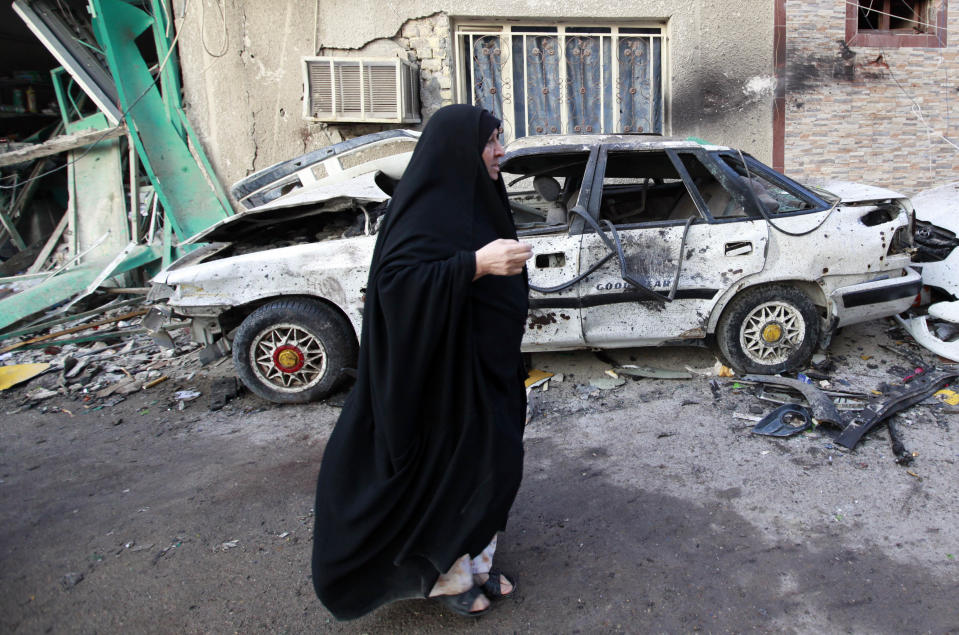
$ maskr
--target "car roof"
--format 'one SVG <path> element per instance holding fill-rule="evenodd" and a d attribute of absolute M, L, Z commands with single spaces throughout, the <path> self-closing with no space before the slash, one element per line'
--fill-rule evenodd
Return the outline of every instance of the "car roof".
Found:
<path fill-rule="evenodd" d="M 629 150 L 634 149 L 638 151 L 671 148 L 675 149 L 690 148 L 704 148 L 710 150 L 728 150 L 726 146 L 716 145 L 692 138 L 666 137 L 654 134 L 580 134 L 576 135 L 534 135 L 522 137 L 509 143 L 506 148 L 506 156 L 525 155 L 532 153 L 564 153 L 577 150 L 583 151 L 598 145 L 606 145 L 619 150 Z"/>

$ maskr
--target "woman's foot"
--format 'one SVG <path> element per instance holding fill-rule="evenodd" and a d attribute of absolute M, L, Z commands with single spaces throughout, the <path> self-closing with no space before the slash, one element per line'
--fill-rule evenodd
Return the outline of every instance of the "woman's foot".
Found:
<path fill-rule="evenodd" d="M 488 573 L 474 575 L 474 583 L 491 599 L 497 599 L 511 595 L 515 589 L 515 581 L 497 569 L 493 569 Z"/>

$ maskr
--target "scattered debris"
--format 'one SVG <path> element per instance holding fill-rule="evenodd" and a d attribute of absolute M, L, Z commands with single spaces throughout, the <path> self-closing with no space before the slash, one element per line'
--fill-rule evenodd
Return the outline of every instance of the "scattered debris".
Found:
<path fill-rule="evenodd" d="M 735 376 L 735 372 L 730 368 L 718 362 L 717 363 L 717 368 L 715 371 L 716 376 L 727 378 Z"/>
<path fill-rule="evenodd" d="M 241 386 L 238 379 L 234 378 L 225 378 L 215 381 L 211 388 L 213 395 L 210 406 L 210 411 L 216 411 L 221 409 L 230 401 L 239 395 L 241 390 Z"/>
<path fill-rule="evenodd" d="M 790 387 L 800 391 L 808 403 L 814 418 L 820 423 L 825 423 L 842 427 L 842 420 L 832 400 L 815 385 L 795 379 L 765 375 L 746 375 L 741 379 L 748 381 Z"/>
<path fill-rule="evenodd" d="M 61 583 L 64 588 L 71 588 L 75 586 L 80 582 L 84 580 L 84 574 L 80 572 L 71 572 L 64 575 L 61 579 Z"/>
<path fill-rule="evenodd" d="M 23 341 L 10 345 L 0 350 L 0 352 L 7 352 L 25 346 L 40 342 L 44 342 L 60 336 L 96 328 L 104 325 L 143 315 L 147 313 L 147 309 L 141 309 L 123 315 L 109 318 L 81 325 Z M 56 340 L 61 343 L 66 340 Z"/>
<path fill-rule="evenodd" d="M 639 366 L 630 364 L 614 369 L 618 374 L 644 378 L 661 379 L 691 379 L 693 375 L 691 371 L 685 370 L 680 371 L 646 366 Z"/>
<path fill-rule="evenodd" d="M 44 400 L 60 394 L 56 391 L 40 387 L 37 388 L 30 390 L 27 394 L 28 399 L 36 401 Z"/>
<path fill-rule="evenodd" d="M 0 367 L 0 391 L 7 389 L 29 380 L 43 373 L 52 366 L 48 363 L 33 363 L 31 364 L 19 364 Z"/>
<path fill-rule="evenodd" d="M 916 378 L 908 390 L 892 397 L 885 401 L 876 400 L 864 409 L 843 431 L 836 441 L 837 444 L 848 449 L 853 449 L 867 432 L 893 415 L 915 404 L 932 395 L 945 385 L 959 378 L 959 373 L 953 372 L 945 372 L 934 375 L 927 374 Z"/>
<path fill-rule="evenodd" d="M 834 369 L 835 365 L 832 359 L 829 358 L 825 355 L 820 353 L 812 356 L 811 363 L 812 368 L 823 373 L 829 373 Z"/>
<path fill-rule="evenodd" d="M 939 326 L 931 329 L 929 322 L 931 317 L 939 317 L 947 319 L 951 322 L 959 322 L 959 301 L 956 302 L 941 303 L 930 306 L 926 315 L 906 318 L 896 315 L 896 319 L 900 324 L 919 344 L 940 356 L 953 361 L 959 361 L 959 328 Z"/>
<path fill-rule="evenodd" d="M 182 541 L 178 538 L 167 547 L 161 550 L 155 554 L 151 562 L 151 564 L 155 566 L 159 560 L 182 545 Z M 144 508 L 138 511 L 145 511 L 150 508 Z"/>
<path fill-rule="evenodd" d="M 789 437 L 805 431 L 813 426 L 812 415 L 808 408 L 792 404 L 788 404 L 780 407 L 765 417 L 752 429 L 752 433 L 760 435 L 778 437 Z"/>
<path fill-rule="evenodd" d="M 161 376 L 148 382 L 143 385 L 143 389 L 149 389 L 154 387 L 168 380 L 169 378 L 166 374 Z"/>
<path fill-rule="evenodd" d="M 525 382 L 525 386 L 528 390 L 547 383 L 555 375 L 552 373 L 536 369 L 531 369 Z"/>
<path fill-rule="evenodd" d="M 713 401 L 718 401 L 720 398 L 720 386 L 718 380 L 712 379 L 709 383 L 710 388 L 712 395 Z"/>
<path fill-rule="evenodd" d="M 773 387 L 769 385 L 760 385 L 756 394 L 758 399 L 775 403 L 784 404 L 792 403 L 805 406 L 809 405 L 802 393 L 797 390 L 786 387 Z M 824 390 L 823 392 L 831 398 L 838 411 L 860 410 L 866 406 L 867 402 L 866 395 L 848 392 Z"/>
<path fill-rule="evenodd" d="M 887 421 L 887 429 L 890 437 L 891 447 L 893 453 L 895 457 L 895 463 L 902 465 L 907 465 L 911 464 L 915 456 L 915 454 L 908 451 L 905 447 L 897 427 L 891 419 Z"/>
<path fill-rule="evenodd" d="M 202 395 L 202 393 L 198 391 L 192 390 L 182 390 L 175 392 L 173 396 L 175 400 L 183 402 L 187 402 L 192 401 L 196 399 Z"/>
<path fill-rule="evenodd" d="M 607 376 L 603 376 L 590 379 L 590 385 L 601 390 L 609 390 L 621 386 L 627 381 L 620 377 L 614 378 Z"/>
<path fill-rule="evenodd" d="M 934 392 L 934 397 L 939 401 L 946 404 L 954 406 L 959 405 L 959 393 L 952 390 L 945 389 Z"/>

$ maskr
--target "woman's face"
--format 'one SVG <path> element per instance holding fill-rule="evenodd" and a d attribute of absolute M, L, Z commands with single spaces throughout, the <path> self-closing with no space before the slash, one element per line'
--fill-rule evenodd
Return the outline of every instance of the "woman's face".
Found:
<path fill-rule="evenodd" d="M 499 159 L 505 155 L 505 151 L 499 140 L 500 130 L 494 130 L 491 134 L 485 145 L 481 156 L 491 179 L 495 181 L 499 178 Z"/>

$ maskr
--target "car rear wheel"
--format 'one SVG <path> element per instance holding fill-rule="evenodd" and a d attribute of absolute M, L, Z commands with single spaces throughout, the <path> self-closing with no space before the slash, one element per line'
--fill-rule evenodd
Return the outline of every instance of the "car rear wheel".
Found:
<path fill-rule="evenodd" d="M 272 302 L 258 308 L 245 319 L 238 328 L 233 341 L 233 360 L 238 376 L 252 392 L 270 401 L 281 403 L 302 403 L 324 398 L 338 385 L 344 374 L 344 369 L 353 365 L 356 354 L 355 338 L 349 322 L 335 310 L 319 301 L 307 299 L 292 299 Z"/>
<path fill-rule="evenodd" d="M 730 365 L 739 373 L 775 374 L 800 369 L 809 361 L 818 343 L 820 334 L 819 317 L 812 301 L 805 293 L 794 287 L 775 285 L 750 289 L 735 297 L 725 310 L 717 326 L 717 342 L 722 354 Z"/>

